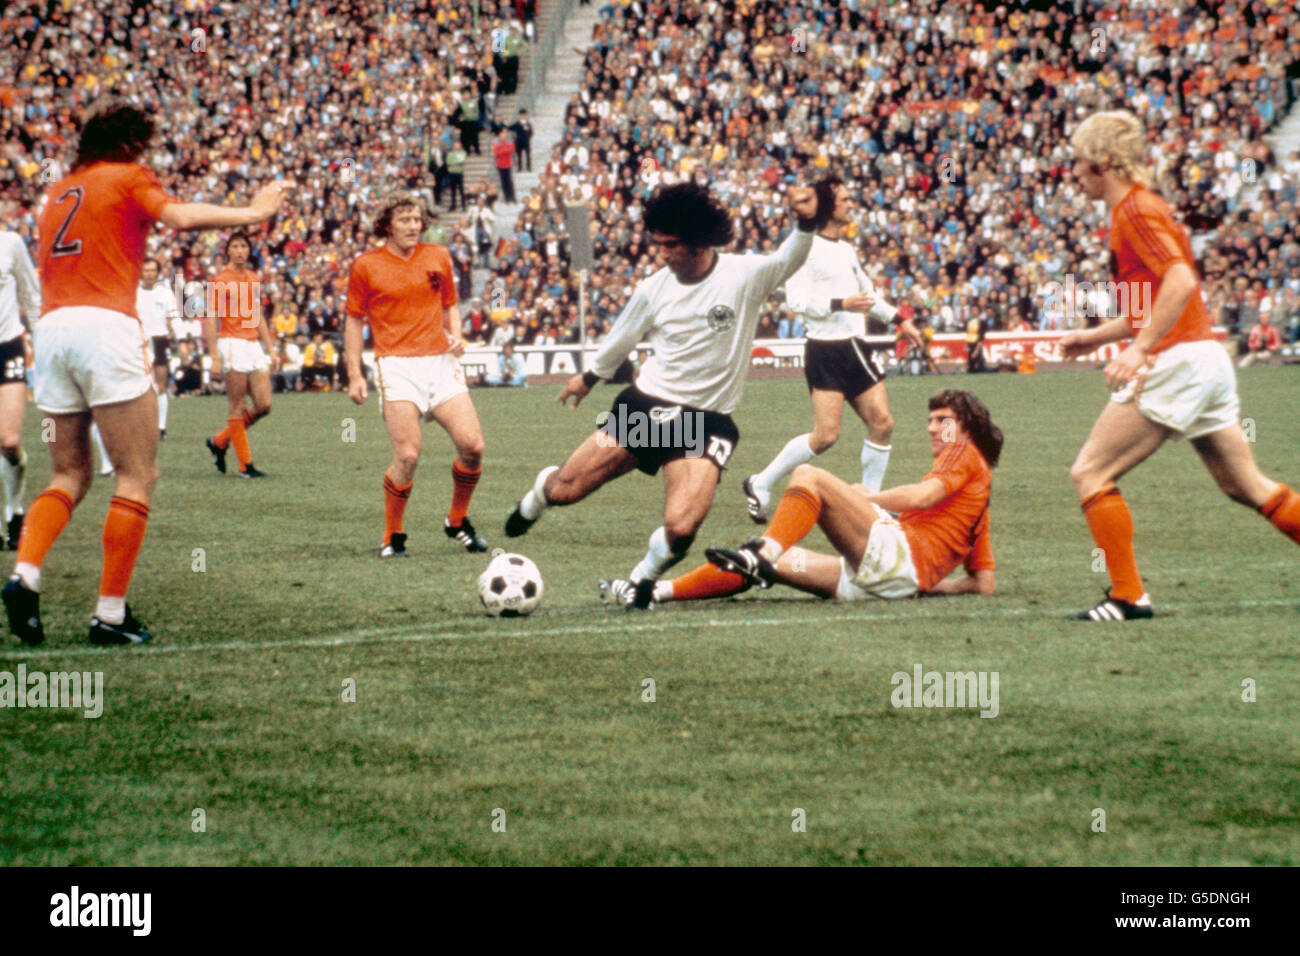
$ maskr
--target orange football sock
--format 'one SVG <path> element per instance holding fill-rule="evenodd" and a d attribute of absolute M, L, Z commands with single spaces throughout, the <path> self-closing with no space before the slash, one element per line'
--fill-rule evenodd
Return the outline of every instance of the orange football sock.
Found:
<path fill-rule="evenodd" d="M 24 522 L 16 560 L 17 564 L 29 564 L 40 569 L 50 548 L 69 522 L 75 503 L 69 495 L 59 489 L 47 488 L 35 497 L 28 509 Z"/>
<path fill-rule="evenodd" d="M 231 439 L 231 431 L 229 425 L 216 434 L 213 439 L 215 445 L 219 448 L 224 449 L 229 446 Z M 242 419 L 245 429 L 250 427 L 256 422 L 250 409 L 245 408 L 242 414 Z"/>
<path fill-rule="evenodd" d="M 1145 592 L 1137 567 L 1133 544 L 1134 531 L 1131 513 L 1116 486 L 1089 497 L 1081 506 L 1095 543 L 1102 550 L 1112 584 L 1111 597 L 1130 602 L 1138 600 Z"/>
<path fill-rule="evenodd" d="M 130 582 L 145 533 L 150 509 L 147 504 L 118 496 L 113 496 L 104 526 L 103 535 L 104 562 L 100 588 L 100 597 L 125 597 Z"/>
<path fill-rule="evenodd" d="M 481 469 L 470 471 L 462 467 L 458 462 L 454 461 L 452 466 L 453 492 L 452 500 L 447 520 L 450 525 L 454 527 L 459 525 L 467 513 L 470 501 L 481 474 Z"/>
<path fill-rule="evenodd" d="M 740 592 L 746 588 L 747 583 L 743 577 L 737 573 L 724 571 L 708 562 L 670 581 L 672 588 L 672 599 L 676 601 L 724 597 Z"/>
<path fill-rule="evenodd" d="M 227 419 L 227 431 L 229 435 L 229 442 L 234 448 L 242 472 L 251 460 L 251 455 L 244 422 L 242 417 L 232 417 Z"/>
<path fill-rule="evenodd" d="M 1260 509 L 1261 513 L 1277 528 L 1300 545 L 1300 494 L 1281 483 L 1278 489 Z"/>
<path fill-rule="evenodd" d="M 769 526 L 763 535 L 776 541 L 785 549 L 796 543 L 804 537 L 816 526 L 821 511 L 821 501 L 812 490 L 797 486 L 790 486 L 786 491 L 780 501 Z"/>
<path fill-rule="evenodd" d="M 413 486 L 413 482 L 402 485 L 397 484 L 385 471 L 383 485 L 385 497 L 385 531 L 383 545 L 389 544 L 394 533 L 401 533 L 403 529 L 403 514 Z"/>

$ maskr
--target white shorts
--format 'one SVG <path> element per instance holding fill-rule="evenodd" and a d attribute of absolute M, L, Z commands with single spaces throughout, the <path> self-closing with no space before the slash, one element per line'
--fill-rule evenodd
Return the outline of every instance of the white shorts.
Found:
<path fill-rule="evenodd" d="M 259 341 L 228 337 L 218 337 L 218 353 L 224 372 L 247 373 L 270 371 L 270 362 Z"/>
<path fill-rule="evenodd" d="M 138 319 L 116 311 L 94 306 L 69 306 L 53 310 L 39 319 L 34 328 L 35 377 L 34 400 L 38 408 L 53 414 L 73 414 L 87 411 L 93 407 L 128 401 L 139 397 L 154 387 L 151 352 Z"/>
<path fill-rule="evenodd" d="M 432 356 L 384 356 L 376 359 L 377 374 L 381 404 L 388 402 L 409 401 L 415 405 L 421 416 L 430 417 L 436 408 L 451 398 L 468 392 L 463 369 L 459 358 L 449 353 Z"/>
<path fill-rule="evenodd" d="M 873 523 L 860 565 L 855 574 L 849 567 L 846 559 L 841 558 L 841 578 L 835 594 L 836 600 L 849 601 L 910 598 L 915 595 L 920 586 L 912 558 L 911 549 L 904 530 L 894 517 L 874 504 L 878 519 Z"/>
<path fill-rule="evenodd" d="M 1194 439 L 1240 422 L 1240 404 L 1236 389 L 1235 371 L 1226 349 L 1216 341 L 1198 341 L 1175 345 L 1157 354 L 1151 366 L 1126 386 L 1112 394 L 1110 401 L 1124 403 L 1136 400 L 1136 407 L 1143 416 L 1172 430 L 1175 438 Z"/>

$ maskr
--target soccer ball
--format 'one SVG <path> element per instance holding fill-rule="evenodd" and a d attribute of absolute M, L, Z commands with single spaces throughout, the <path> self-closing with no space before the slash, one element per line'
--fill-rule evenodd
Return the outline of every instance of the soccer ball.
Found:
<path fill-rule="evenodd" d="M 515 617 L 528 615 L 536 609 L 540 602 L 544 589 L 542 577 L 534 562 L 519 554 L 503 552 L 495 555 L 478 580 L 479 595 L 487 614 L 496 617 Z"/>

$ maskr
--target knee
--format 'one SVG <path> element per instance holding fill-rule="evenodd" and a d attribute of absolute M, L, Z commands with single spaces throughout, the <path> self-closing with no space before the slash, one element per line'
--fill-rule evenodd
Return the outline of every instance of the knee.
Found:
<path fill-rule="evenodd" d="M 1070 468 L 1070 478 L 1080 502 L 1085 501 L 1103 489 L 1106 484 L 1101 474 L 1086 462 L 1076 461 Z"/>
<path fill-rule="evenodd" d="M 683 554 L 689 550 L 701 523 L 702 519 L 691 514 L 682 513 L 665 515 L 664 528 L 671 549 L 674 553 Z"/>
<path fill-rule="evenodd" d="M 480 469 L 485 447 L 484 439 L 480 436 L 475 440 L 464 445 L 459 448 L 459 456 L 462 463 L 470 469 Z"/>
<path fill-rule="evenodd" d="M 21 451 L 20 435 L 16 432 L 4 432 L 0 433 L 0 455 L 12 462 L 17 462 Z"/>
<path fill-rule="evenodd" d="M 869 424 L 868 429 L 872 440 L 878 444 L 886 445 L 890 443 L 895 425 L 894 418 L 890 412 L 886 412 L 874 418 Z"/>
<path fill-rule="evenodd" d="M 408 471 L 413 471 L 418 464 L 421 450 L 418 444 L 410 443 L 406 443 L 399 446 L 395 451 L 395 457 L 399 466 Z"/>
<path fill-rule="evenodd" d="M 800 486 L 810 488 L 816 488 L 821 469 L 807 464 L 801 464 L 795 468 L 789 481 L 789 486 Z"/>
<path fill-rule="evenodd" d="M 560 506 L 571 504 L 578 500 L 576 493 L 576 484 L 562 477 L 560 471 L 555 471 L 547 479 L 544 485 L 544 495 L 547 504 Z"/>
<path fill-rule="evenodd" d="M 809 444 L 814 454 L 821 454 L 835 444 L 839 436 L 839 426 L 836 424 L 831 426 L 815 428 L 809 440 Z"/>
<path fill-rule="evenodd" d="M 265 402 L 255 401 L 252 410 L 253 420 L 259 420 L 269 415 L 272 407 L 269 397 Z"/>

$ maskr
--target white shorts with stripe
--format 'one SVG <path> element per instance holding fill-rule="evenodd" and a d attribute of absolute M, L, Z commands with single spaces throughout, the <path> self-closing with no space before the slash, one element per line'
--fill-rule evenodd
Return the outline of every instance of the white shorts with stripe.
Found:
<path fill-rule="evenodd" d="M 841 558 L 841 578 L 835 594 L 836 600 L 849 601 L 910 598 L 915 595 L 920 586 L 912 558 L 911 549 L 903 528 L 893 516 L 877 505 L 873 505 L 877 517 L 871 528 L 862 559 L 855 573 L 851 570 L 846 559 Z"/>
<path fill-rule="evenodd" d="M 259 341 L 230 337 L 218 337 L 218 355 L 223 367 L 223 372 L 231 372 L 247 374 L 257 372 L 268 372 L 270 368 L 270 361 Z"/>
<path fill-rule="evenodd" d="M 408 401 L 413 403 L 422 417 L 429 418 L 437 407 L 453 397 L 468 392 L 463 369 L 459 357 L 449 353 L 430 356 L 384 356 L 376 359 L 381 411 L 384 402 Z"/>
<path fill-rule="evenodd" d="M 1226 349 L 1216 340 L 1180 343 L 1158 353 L 1132 382 L 1112 394 L 1111 401 L 1121 403 L 1136 401 L 1137 410 L 1145 417 L 1172 430 L 1175 438 L 1194 439 L 1240 422 L 1240 404 L 1236 389 L 1235 371 Z"/>
<path fill-rule="evenodd" d="M 52 310 L 40 318 L 34 329 L 35 378 L 34 401 L 41 410 L 54 414 L 75 414 L 95 407 L 128 401 L 139 397 L 154 388 L 151 364 L 151 351 L 139 319 L 116 311 L 94 306 L 68 306 Z"/>

